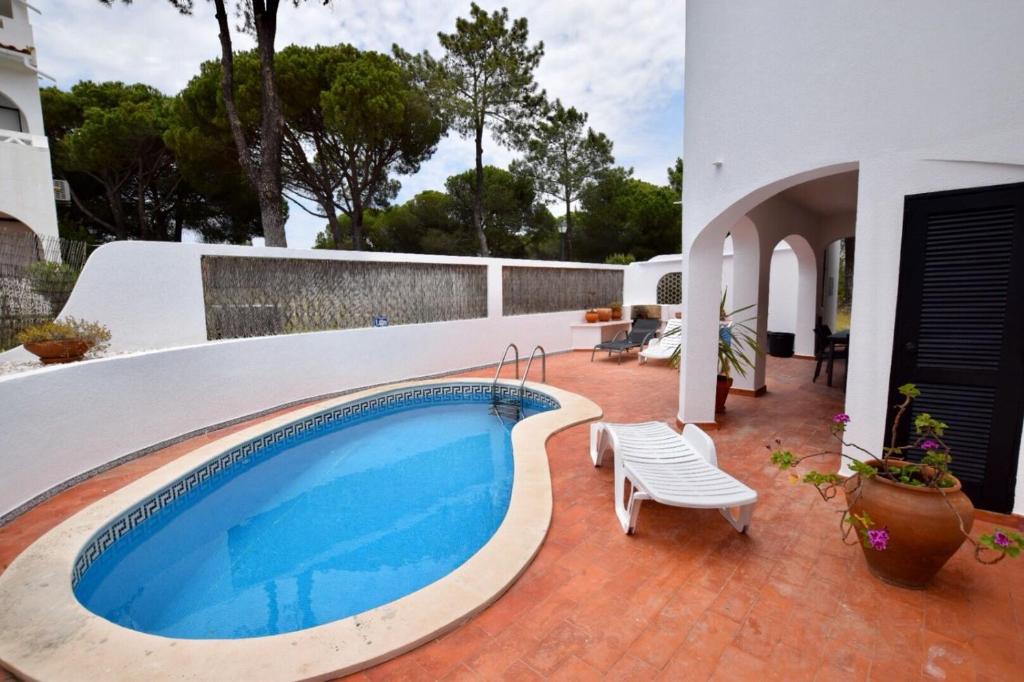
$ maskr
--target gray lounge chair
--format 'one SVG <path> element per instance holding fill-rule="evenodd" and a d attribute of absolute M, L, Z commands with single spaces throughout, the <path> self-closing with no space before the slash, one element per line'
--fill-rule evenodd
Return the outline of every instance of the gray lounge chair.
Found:
<path fill-rule="evenodd" d="M 621 363 L 623 354 L 637 348 L 641 348 L 656 335 L 662 321 L 654 319 L 636 319 L 630 332 L 621 331 L 611 340 L 600 343 L 594 346 L 592 353 L 591 362 L 598 350 L 607 351 L 609 356 L 613 353 L 618 353 L 618 362 Z"/>

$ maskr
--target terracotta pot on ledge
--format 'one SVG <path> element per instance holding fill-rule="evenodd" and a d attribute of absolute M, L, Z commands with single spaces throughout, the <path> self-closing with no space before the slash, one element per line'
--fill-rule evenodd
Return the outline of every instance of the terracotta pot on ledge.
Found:
<path fill-rule="evenodd" d="M 42 363 L 46 365 L 72 362 L 82 360 L 85 354 L 93 346 L 90 342 L 78 339 L 66 339 L 62 340 L 38 341 L 24 344 L 25 349 L 39 357 Z"/>
<path fill-rule="evenodd" d="M 597 308 L 597 313 L 599 317 L 599 321 L 606 322 L 612 319 L 612 308 Z"/>
<path fill-rule="evenodd" d="M 595 310 L 590 310 L 585 313 L 585 318 L 588 323 L 596 323 L 599 319 L 599 313 Z"/>
<path fill-rule="evenodd" d="M 611 308 L 611 320 L 622 320 L 622 307 L 616 308 Z"/>
<path fill-rule="evenodd" d="M 913 486 L 875 476 L 865 479 L 855 475 L 847 479 L 844 489 L 851 513 L 860 515 L 866 512 L 877 529 L 887 529 L 890 536 L 885 550 L 861 546 L 870 571 L 884 582 L 910 589 L 924 589 L 934 576 L 962 545 L 973 524 L 974 508 L 957 479 L 951 476 L 954 486 L 940 489 Z M 906 463 L 890 459 L 889 467 L 898 466 Z M 963 533 L 956 514 L 963 520 Z M 876 461 L 869 463 L 877 468 L 882 464 Z"/>

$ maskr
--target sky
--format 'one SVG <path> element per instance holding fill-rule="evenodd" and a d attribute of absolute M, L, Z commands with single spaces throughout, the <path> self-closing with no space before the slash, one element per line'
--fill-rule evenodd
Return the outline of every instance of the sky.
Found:
<path fill-rule="evenodd" d="M 507 5 L 511 16 L 528 18 L 531 43 L 542 40 L 546 51 L 535 77 L 548 96 L 590 114 L 589 125 L 613 139 L 616 163 L 633 168 L 636 177 L 658 184 L 666 184 L 666 170 L 683 151 L 683 75 L 685 2 L 681 0 L 508 0 L 501 2 L 479 1 L 488 11 Z M 196 0 L 193 16 L 181 16 L 167 0 L 140 0 L 107 8 L 96 0 L 35 0 L 43 15 L 32 15 L 40 68 L 64 89 L 83 79 L 143 82 L 172 95 L 184 87 L 202 62 L 220 55 L 211 2 Z M 360 48 L 388 52 L 395 42 L 409 51 L 441 54 L 437 32 L 453 32 L 456 16 L 468 16 L 469 0 L 335 0 L 327 8 L 315 0 L 297 8 L 281 2 L 277 46 L 350 43 Z M 416 175 L 401 177 L 400 203 L 426 189 L 443 189 L 445 178 L 473 166 L 473 143 L 450 133 Z M 309 247 L 326 223 L 293 206 L 286 229 L 290 247 Z M 484 162 L 504 167 L 517 155 L 491 141 L 484 141 Z M 247 49 L 252 42 L 235 34 L 236 49 Z M 564 212 L 552 205 L 555 215 Z"/>

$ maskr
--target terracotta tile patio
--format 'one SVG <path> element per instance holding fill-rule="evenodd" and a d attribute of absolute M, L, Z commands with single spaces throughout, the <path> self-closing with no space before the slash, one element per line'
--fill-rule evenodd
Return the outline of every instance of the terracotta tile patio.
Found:
<path fill-rule="evenodd" d="M 447 635 L 405 655 L 349 678 L 354 680 L 519 679 L 702 680 L 706 679 L 997 680 L 1020 679 L 1024 656 L 1024 561 L 976 567 L 965 550 L 953 559 L 927 591 L 915 592 L 889 587 L 869 577 L 858 548 L 843 546 L 837 535 L 838 515 L 805 486 L 794 486 L 768 463 L 764 443 L 778 434 L 797 452 L 828 443 L 827 419 L 842 408 L 842 392 L 809 381 L 813 367 L 804 360 L 769 360 L 769 393 L 758 399 L 732 395 L 716 439 L 721 466 L 759 491 L 760 499 L 749 534 L 739 536 L 716 512 L 674 509 L 646 502 L 635 537 L 623 535 L 612 510 L 612 468 L 593 469 L 587 455 L 587 427 L 577 427 L 553 437 L 548 446 L 554 492 L 554 516 L 546 544 L 520 580 L 491 607 Z M 602 406 L 609 421 L 675 420 L 678 375 L 671 368 L 601 360 L 591 364 L 586 352 L 551 357 L 548 382 L 589 397 Z M 173 446 L 111 470 L 59 494 L 0 529 L 0 571 L 45 530 L 82 507 L 229 429 L 225 429 Z M 975 532 L 989 530 L 993 524 L 979 521 Z M 493 369 L 471 374 L 489 377 Z"/>

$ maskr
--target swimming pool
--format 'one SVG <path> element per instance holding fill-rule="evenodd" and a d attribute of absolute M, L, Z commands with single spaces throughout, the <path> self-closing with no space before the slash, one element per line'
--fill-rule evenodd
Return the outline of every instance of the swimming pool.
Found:
<path fill-rule="evenodd" d="M 311 627 L 366 611 L 411 593 L 450 573 L 482 547 L 498 528 L 508 509 L 514 470 L 510 432 L 512 423 L 493 414 L 486 393 L 462 393 L 411 401 L 398 394 L 390 404 L 367 408 L 327 427 L 295 433 L 224 469 L 122 534 L 87 566 L 75 586 L 76 597 L 91 611 L 118 624 L 147 633 L 180 638 L 234 638 L 273 635 Z M 536 396 L 527 401 L 527 416 L 554 407 Z"/>
<path fill-rule="evenodd" d="M 415 414 L 446 406 L 477 415 L 490 401 L 491 382 L 478 379 L 444 379 L 395 384 L 323 400 L 267 419 L 200 446 L 82 509 L 33 542 L 0 576 L 0 664 L 28 679 L 254 679 L 267 680 L 332 679 L 374 665 L 436 638 L 487 607 L 517 580 L 541 547 L 551 519 L 552 494 L 545 442 L 558 431 L 601 417 L 601 409 L 587 398 L 544 384 L 526 383 L 527 405 L 538 410 L 505 431 L 475 429 L 469 439 L 503 444 L 487 450 L 490 461 L 461 483 L 473 489 L 472 532 L 464 532 L 465 509 L 448 494 L 458 490 L 431 469 L 431 485 L 413 486 L 411 495 L 437 503 L 424 502 L 415 521 L 425 520 L 435 508 L 447 510 L 428 525 L 449 538 L 439 543 L 425 532 L 406 533 L 402 542 L 386 543 L 371 571 L 400 576 L 370 599 L 352 589 L 341 606 L 324 597 L 345 581 L 330 581 L 336 570 L 357 581 L 375 554 L 351 551 L 346 556 L 366 559 L 365 565 L 341 561 L 349 547 L 325 542 L 328 551 L 284 559 L 276 555 L 305 547 L 308 529 L 293 523 L 287 533 L 268 523 L 264 542 L 251 535 L 259 523 L 276 515 L 288 525 L 288 507 L 307 506 L 308 517 L 328 519 L 317 526 L 331 540 L 344 518 L 331 512 L 343 486 L 330 484 L 336 474 L 360 488 L 368 475 L 380 480 L 369 455 L 323 455 L 347 448 L 334 434 L 356 434 L 394 419 L 402 436 L 392 442 L 415 442 L 421 454 L 389 454 L 390 463 L 417 479 L 429 468 L 419 462 L 443 451 L 455 463 L 475 458 L 457 440 L 439 435 L 432 450 Z M 374 512 L 403 522 L 397 491 L 379 487 L 353 491 L 351 512 L 361 524 L 374 523 Z M 274 479 L 279 456 L 296 459 L 286 470 L 317 484 L 299 489 L 284 477 L 263 489 L 265 497 L 240 495 L 248 512 L 234 510 L 233 480 Z M 221 618 L 209 618 L 217 638 L 209 638 L 194 625 L 200 611 L 207 615 L 221 608 L 206 594 L 245 595 L 233 608 L 246 629 L 235 632 Z M 176 581 L 190 607 L 155 603 L 146 590 L 160 591 L 164 581 Z M 226 505 L 225 518 L 201 524 L 199 510 L 219 500 Z M 421 547 L 446 545 L 445 559 L 428 558 Z M 317 442 L 333 444 L 314 458 L 305 449 Z M 498 383 L 503 396 L 518 395 L 519 385 Z M 347 542 L 373 541 L 379 538 L 354 532 Z M 102 617 L 82 604 L 79 595 L 98 611 L 111 610 Z M 165 602 L 177 602 L 179 594 L 164 590 Z M 368 604 L 405 593 L 390 601 L 355 612 Z M 130 558 L 145 547 L 162 549 Z M 505 486 L 511 457 L 511 491 Z M 403 574 L 404 561 L 417 567 Z M 211 591 L 194 592 L 203 583 Z"/>

